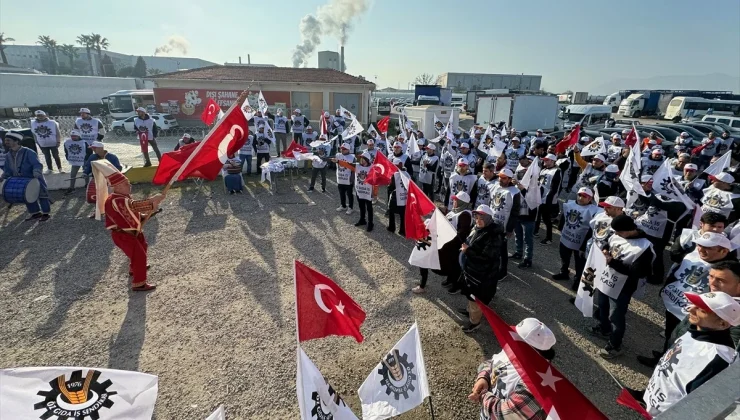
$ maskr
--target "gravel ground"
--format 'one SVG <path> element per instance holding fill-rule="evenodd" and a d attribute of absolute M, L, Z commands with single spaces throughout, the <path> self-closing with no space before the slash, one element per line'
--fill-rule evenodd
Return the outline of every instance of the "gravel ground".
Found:
<path fill-rule="evenodd" d="M 454 311 L 466 305 L 463 296 L 447 294 L 439 284 L 442 279 L 432 273 L 426 295 L 410 294 L 419 271 L 406 263 L 412 243 L 386 231 L 385 205 L 376 205 L 376 228 L 371 234 L 352 226 L 360 216 L 334 212 L 338 201 L 335 184 L 328 184 L 328 194 L 305 194 L 306 177 L 296 180 L 297 192 L 284 182 L 280 194 L 273 195 L 252 175 L 244 195 L 225 196 L 220 181 L 205 184 L 212 197 L 200 195 L 191 183 L 170 191 L 162 212 L 146 226 L 151 262 L 150 280 L 159 286 L 156 291 L 142 295 L 129 292 L 126 257 L 114 247 L 102 224 L 85 218 L 90 210 L 81 189 L 67 198 L 56 192 L 51 221 L 40 224 L 23 223 L 24 207 L 0 208 L 0 240 L 5 251 L 0 254 L 0 341 L 0 367 L 55 365 L 108 367 L 153 373 L 160 377 L 156 419 L 203 419 L 222 402 L 230 419 L 271 418 L 296 418 L 294 290 L 291 265 L 295 257 L 330 276 L 367 311 L 362 345 L 345 336 L 304 342 L 304 350 L 357 414 L 362 411 L 355 391 L 379 360 L 416 320 L 419 326 L 437 419 L 477 419 L 477 407 L 467 400 L 479 363 L 500 349 L 488 325 L 468 336 L 459 329 L 464 320 Z M 558 340 L 555 365 L 611 419 L 634 419 L 638 416 L 614 403 L 619 390 L 608 371 L 627 386 L 644 387 L 651 372 L 636 363 L 634 356 L 661 347 L 662 311 L 657 286 L 649 286 L 646 300 L 632 301 L 623 357 L 607 363 L 596 354 L 605 343 L 584 333 L 591 323 L 566 301 L 572 294 L 564 283 L 550 280 L 559 263 L 556 243 L 545 247 L 536 242 L 534 267 L 523 272 L 512 262 L 508 278 L 503 281 L 491 306 L 511 325 L 528 316 L 538 317 L 553 330 Z M 428 419 L 427 403 L 400 417 L 406 419 Z M 137 197 L 159 191 L 147 185 L 134 187 Z"/>

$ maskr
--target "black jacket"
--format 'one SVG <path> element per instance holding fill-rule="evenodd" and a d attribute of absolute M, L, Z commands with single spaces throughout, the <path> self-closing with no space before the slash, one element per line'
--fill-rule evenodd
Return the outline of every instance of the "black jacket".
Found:
<path fill-rule="evenodd" d="M 497 223 L 492 223 L 484 228 L 474 228 L 467 239 L 468 248 L 465 254 L 466 262 L 463 270 L 465 287 L 464 294 L 473 295 L 487 305 L 495 294 L 497 274 L 500 264 L 501 249 L 503 245 L 504 233 L 503 227 Z"/>
<path fill-rule="evenodd" d="M 714 344 L 723 345 L 733 348 L 735 346 L 729 329 L 719 331 L 703 330 L 699 330 L 693 325 L 689 325 L 688 329 L 684 332 L 690 333 L 692 338 L 698 341 L 706 342 Z M 726 361 L 717 355 L 697 376 L 686 385 L 686 389 L 687 393 L 691 393 L 730 365 Z M 675 340 L 671 345 L 675 344 Z"/>

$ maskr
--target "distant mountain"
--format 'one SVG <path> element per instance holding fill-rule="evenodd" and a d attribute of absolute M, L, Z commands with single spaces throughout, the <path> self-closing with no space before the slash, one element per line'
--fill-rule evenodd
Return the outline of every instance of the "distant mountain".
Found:
<path fill-rule="evenodd" d="M 734 77 L 726 74 L 718 73 L 703 75 L 671 76 L 657 76 L 643 79 L 637 78 L 630 78 L 618 79 L 601 85 L 593 89 L 589 94 L 609 94 L 621 90 L 631 89 L 692 90 L 731 91 L 736 93 L 740 93 L 740 77 Z"/>

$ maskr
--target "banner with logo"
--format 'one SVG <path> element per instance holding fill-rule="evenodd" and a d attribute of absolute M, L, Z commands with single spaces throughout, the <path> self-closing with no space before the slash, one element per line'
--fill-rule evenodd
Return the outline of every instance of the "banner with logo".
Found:
<path fill-rule="evenodd" d="M 583 148 L 581 152 L 581 156 L 594 156 L 600 154 L 607 155 L 607 149 L 605 143 L 604 137 L 597 137 L 593 142 L 589 143 Z"/>
<path fill-rule="evenodd" d="M 422 268 L 436 269 L 440 269 L 439 253 L 438 252 L 444 245 L 456 237 L 456 231 L 439 209 L 435 209 L 434 213 L 427 223 L 427 227 L 428 237 L 420 240 L 416 242 L 408 261 L 412 265 Z"/>
<path fill-rule="evenodd" d="M 113 420 L 150 419 L 153 415 L 158 389 L 158 376 L 131 371 L 78 367 L 29 367 L 29 368 L 0 369 L 0 419 L 35 419 L 66 420 L 70 418 L 83 418 Z"/>
<path fill-rule="evenodd" d="M 264 117 L 268 111 L 268 105 L 263 94 L 261 90 L 259 91 L 258 100 L 258 108 L 261 112 Z"/>
<path fill-rule="evenodd" d="M 324 419 L 329 420 L 357 420 L 357 418 L 344 401 L 338 392 L 325 379 L 300 346 L 298 346 L 297 365 L 297 389 L 299 408 L 302 420 Z"/>
<path fill-rule="evenodd" d="M 357 119 L 355 114 L 354 114 L 342 106 L 340 104 L 340 112 L 342 116 L 343 117 L 347 120 L 355 120 Z"/>
<path fill-rule="evenodd" d="M 344 132 L 342 134 L 342 138 L 343 140 L 351 138 L 359 134 L 364 131 L 364 129 L 361 124 L 357 119 L 354 119 Z"/>
<path fill-rule="evenodd" d="M 575 302 L 575 306 L 582 312 L 583 316 L 589 318 L 593 316 L 593 308 L 594 302 L 593 291 L 588 291 L 584 284 L 589 283 L 593 289 L 595 286 L 596 278 L 607 266 L 605 257 L 601 250 L 594 244 L 591 247 L 585 264 L 581 279 L 579 284 Z"/>
<path fill-rule="evenodd" d="M 375 366 L 369 376 L 360 387 L 358 392 L 362 405 L 363 420 L 379 420 L 397 416 L 420 405 L 430 394 L 417 324 L 415 322 L 410 329 L 382 360 L 379 364 Z"/>

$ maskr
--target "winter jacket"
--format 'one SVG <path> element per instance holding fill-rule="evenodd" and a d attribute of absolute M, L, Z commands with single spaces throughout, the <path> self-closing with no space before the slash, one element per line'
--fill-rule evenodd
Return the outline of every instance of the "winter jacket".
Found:
<path fill-rule="evenodd" d="M 465 266 L 463 270 L 466 296 L 473 295 L 487 305 L 495 294 L 497 274 L 500 264 L 501 249 L 503 245 L 504 233 L 503 227 L 497 223 L 492 223 L 484 228 L 474 227 L 467 239 L 468 248 L 465 253 Z"/>

